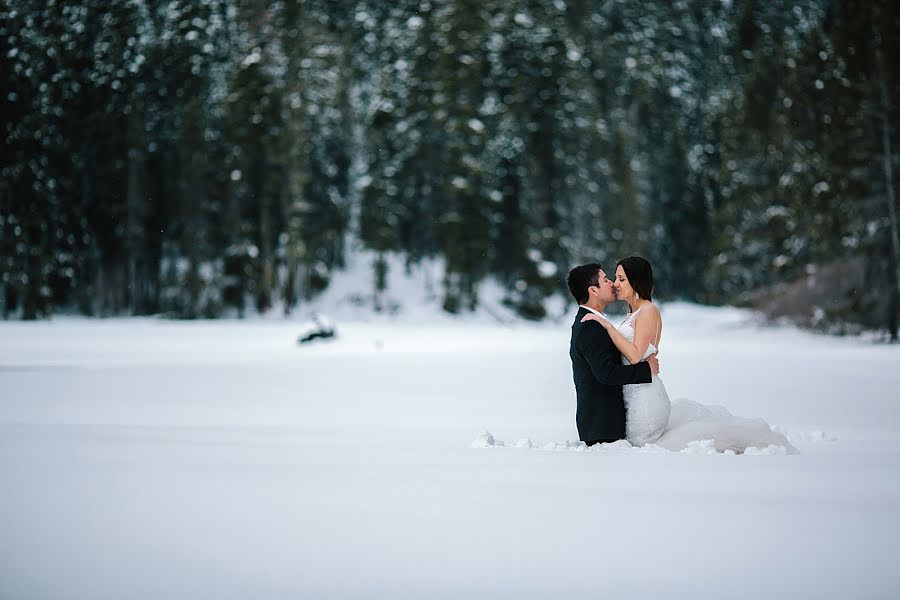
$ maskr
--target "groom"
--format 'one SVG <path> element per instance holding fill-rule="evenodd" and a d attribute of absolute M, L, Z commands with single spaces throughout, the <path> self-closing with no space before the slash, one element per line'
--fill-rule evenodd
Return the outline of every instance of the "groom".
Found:
<path fill-rule="evenodd" d="M 651 383 L 651 374 L 659 374 L 659 365 L 655 356 L 634 365 L 623 365 L 621 355 L 606 330 L 598 323 L 593 321 L 581 322 L 582 318 L 590 311 L 604 318 L 603 309 L 617 299 L 613 283 L 608 279 L 599 264 L 593 263 L 572 268 L 567 277 L 567 284 L 572 295 L 580 306 L 573 325 L 570 346 L 570 353 L 577 396 L 576 420 L 579 438 L 589 446 L 599 443 L 610 442 L 625 438 L 625 411 L 622 386 L 629 384 Z"/>

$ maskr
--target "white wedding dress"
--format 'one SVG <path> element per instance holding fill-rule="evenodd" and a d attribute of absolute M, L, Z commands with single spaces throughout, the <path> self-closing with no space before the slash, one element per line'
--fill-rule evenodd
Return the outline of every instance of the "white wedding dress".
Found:
<path fill-rule="evenodd" d="M 785 436 L 772 430 L 766 421 L 760 418 L 747 418 L 735 416 L 722 406 L 708 406 L 687 400 L 681 400 L 671 404 L 662 380 L 654 375 L 650 384 L 624 385 L 623 392 L 626 410 L 626 440 L 635 446 L 643 446 L 650 443 L 672 451 L 682 451 L 693 442 L 712 440 L 717 452 L 731 451 L 740 455 L 749 448 L 763 449 L 771 446 L 781 446 L 789 455 L 798 453 Z M 627 339 L 633 343 L 634 332 L 633 324 L 639 309 L 627 317 L 617 330 Z M 642 362 L 658 350 L 652 342 L 645 351 Z M 623 363 L 628 364 L 628 360 L 623 357 Z"/>
<path fill-rule="evenodd" d="M 651 383 L 627 385 L 623 387 L 623 393 L 626 412 L 626 438 L 631 444 L 639 446 L 655 442 L 663 435 L 669 420 L 671 406 L 665 386 L 658 375 L 653 375 Z M 633 323 L 639 310 L 631 313 L 617 329 L 628 340 L 633 343 L 635 333 Z M 645 361 L 648 357 L 657 352 L 656 346 L 651 341 L 640 361 Z M 631 364 L 623 355 L 623 363 Z"/>

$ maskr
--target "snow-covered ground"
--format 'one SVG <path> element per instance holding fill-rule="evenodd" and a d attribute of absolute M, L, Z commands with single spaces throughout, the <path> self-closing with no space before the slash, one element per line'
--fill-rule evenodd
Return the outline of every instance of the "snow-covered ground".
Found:
<path fill-rule="evenodd" d="M 352 320 L 333 313 L 337 339 L 298 347 L 299 322 L 270 319 L 209 322 L 63 318 L 40 323 L 0 322 L 0 599 L 315 598 L 834 598 L 897 598 L 900 586 L 900 348 L 812 335 L 785 328 L 758 328 L 742 311 L 673 304 L 664 307 L 663 376 L 671 397 L 724 405 L 736 414 L 762 417 L 788 434 L 802 454 L 790 456 L 663 453 L 624 448 L 584 451 L 565 443 L 576 440 L 567 323 L 529 325 L 440 318 Z M 471 448 L 486 428 L 507 447 Z M 536 448 L 514 447 L 525 436 Z"/>

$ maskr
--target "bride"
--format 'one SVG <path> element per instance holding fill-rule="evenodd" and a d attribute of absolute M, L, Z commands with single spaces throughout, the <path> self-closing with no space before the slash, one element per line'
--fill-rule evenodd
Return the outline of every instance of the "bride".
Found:
<path fill-rule="evenodd" d="M 651 383 L 624 385 L 623 391 L 626 413 L 626 439 L 634 445 L 641 446 L 651 443 L 673 451 L 683 450 L 691 441 L 713 440 L 718 453 L 730 450 L 739 454 L 751 447 L 783 446 L 790 453 L 798 452 L 783 435 L 773 431 L 764 420 L 738 417 L 732 415 L 722 407 L 708 407 L 691 401 L 679 401 L 672 407 L 665 387 L 658 375 L 653 375 Z M 588 313 L 581 321 L 594 320 L 603 326 L 622 355 L 622 363 L 633 364 L 645 360 L 659 351 L 663 325 L 659 308 L 652 302 L 653 284 L 652 266 L 642 257 L 632 256 L 619 261 L 616 266 L 614 287 L 617 299 L 626 301 L 630 313 L 618 328 L 594 313 Z"/>

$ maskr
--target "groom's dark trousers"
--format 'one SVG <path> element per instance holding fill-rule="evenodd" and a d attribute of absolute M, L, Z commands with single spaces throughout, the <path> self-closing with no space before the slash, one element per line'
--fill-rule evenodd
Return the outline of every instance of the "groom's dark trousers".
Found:
<path fill-rule="evenodd" d="M 581 306 L 572 325 L 570 353 L 577 396 L 576 422 L 580 439 L 589 445 L 597 443 L 614 441 L 625 438 L 625 410 L 622 386 L 630 384 L 651 383 L 650 365 L 644 361 L 634 365 L 623 365 L 621 355 L 606 330 L 599 323 L 592 321 L 582 323 L 581 319 L 589 312 Z"/>

